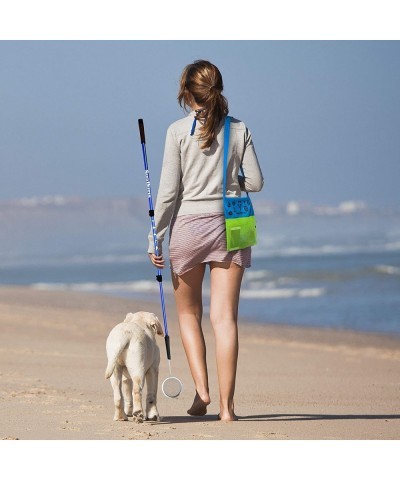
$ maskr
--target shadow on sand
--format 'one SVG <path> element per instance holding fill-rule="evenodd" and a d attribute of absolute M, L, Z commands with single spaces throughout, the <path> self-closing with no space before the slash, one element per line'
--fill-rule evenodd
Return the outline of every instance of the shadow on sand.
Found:
<path fill-rule="evenodd" d="M 381 420 L 400 419 L 400 415 L 384 414 L 351 414 L 347 415 L 333 414 L 277 414 L 259 415 L 239 416 L 237 421 L 292 421 L 335 420 L 356 420 L 360 419 L 365 420 Z M 161 421 L 156 424 L 174 424 L 200 422 L 210 422 L 219 421 L 217 415 L 211 415 L 197 416 L 191 416 L 187 415 L 183 416 L 167 416 L 161 417 Z"/>

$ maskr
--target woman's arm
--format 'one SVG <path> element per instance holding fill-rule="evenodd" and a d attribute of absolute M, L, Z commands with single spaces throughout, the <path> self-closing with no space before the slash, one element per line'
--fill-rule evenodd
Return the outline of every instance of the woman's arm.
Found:
<path fill-rule="evenodd" d="M 242 191 L 251 192 L 258 192 L 263 188 L 264 180 L 261 170 L 254 147 L 251 134 L 248 128 L 246 126 L 245 135 L 245 147 L 241 165 L 245 176 L 238 175 L 239 184 Z"/>
<path fill-rule="evenodd" d="M 165 144 L 163 161 L 159 187 L 155 207 L 154 215 L 158 245 L 159 255 L 162 255 L 162 244 L 164 237 L 173 215 L 179 191 L 181 176 L 180 147 L 175 134 L 170 126 L 167 131 Z M 152 228 L 148 236 L 149 243 L 147 253 L 155 253 Z"/>

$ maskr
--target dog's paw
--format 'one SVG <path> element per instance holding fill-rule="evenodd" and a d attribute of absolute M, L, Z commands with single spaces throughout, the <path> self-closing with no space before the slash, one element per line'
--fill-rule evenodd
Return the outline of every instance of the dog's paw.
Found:
<path fill-rule="evenodd" d="M 124 414 L 125 415 L 116 415 L 118 414 L 115 415 L 113 420 L 116 421 L 128 421 L 128 417 Z"/>
<path fill-rule="evenodd" d="M 143 412 L 134 412 L 133 415 L 133 421 L 136 423 L 143 423 L 144 421 L 144 417 Z"/>
<path fill-rule="evenodd" d="M 160 417 L 157 413 L 157 415 L 149 416 L 146 417 L 146 420 L 149 421 L 156 421 L 156 422 L 160 421 Z"/>
<path fill-rule="evenodd" d="M 151 421 L 160 421 L 160 417 L 157 409 L 154 405 L 152 408 L 148 410 L 146 417 L 146 420 Z"/>

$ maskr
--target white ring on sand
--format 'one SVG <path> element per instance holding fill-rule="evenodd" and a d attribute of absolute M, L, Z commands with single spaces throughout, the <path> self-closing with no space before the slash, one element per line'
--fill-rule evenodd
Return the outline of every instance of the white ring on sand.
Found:
<path fill-rule="evenodd" d="M 170 376 L 172 377 L 168 377 L 163 381 L 162 386 L 162 391 L 164 395 L 168 398 L 177 398 L 181 393 L 183 389 L 183 387 L 182 382 L 176 377 L 174 377 Z M 180 387 L 180 388 L 177 394 L 173 396 L 167 395 L 164 390 L 164 384 L 169 380 L 170 380 L 173 379 L 177 381 L 179 383 Z"/>

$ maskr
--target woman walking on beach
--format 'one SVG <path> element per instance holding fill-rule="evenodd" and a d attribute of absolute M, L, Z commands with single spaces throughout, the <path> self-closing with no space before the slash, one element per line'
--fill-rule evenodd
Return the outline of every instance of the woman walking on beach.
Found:
<path fill-rule="evenodd" d="M 178 100 L 180 105 L 191 110 L 188 116 L 171 124 L 167 131 L 161 176 L 154 214 L 159 251 L 159 256 L 155 255 L 153 235 L 150 231 L 148 252 L 152 264 L 159 268 L 165 267 L 161 243 L 169 226 L 169 252 L 171 273 L 182 341 L 196 389 L 193 405 L 187 412 L 191 415 L 205 415 L 210 401 L 205 342 L 201 324 L 203 311 L 202 300 L 202 286 L 206 265 L 210 265 L 210 319 L 216 339 L 216 353 L 220 399 L 220 420 L 237 420 L 234 410 L 234 395 L 238 353 L 238 334 L 237 321 L 240 290 L 244 269 L 251 266 L 251 247 L 228 252 L 226 246 L 225 220 L 223 210 L 223 173 L 224 123 L 228 110 L 227 99 L 222 95 L 223 81 L 220 72 L 216 66 L 205 60 L 199 60 L 185 67 L 181 76 Z M 254 148 L 250 132 L 243 122 L 232 117 L 227 176 L 227 196 L 241 197 L 241 191 L 256 192 L 262 189 L 264 181 Z M 241 164 L 245 177 L 237 175 Z"/>

